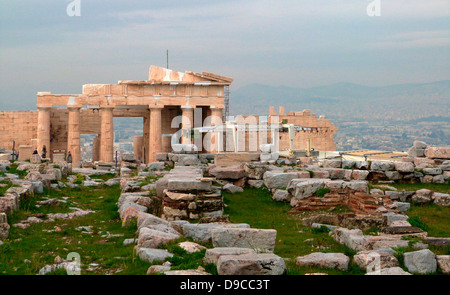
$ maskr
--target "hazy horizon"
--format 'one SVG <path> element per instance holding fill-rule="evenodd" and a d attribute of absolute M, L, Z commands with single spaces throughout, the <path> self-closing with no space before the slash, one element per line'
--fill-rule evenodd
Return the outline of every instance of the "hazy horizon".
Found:
<path fill-rule="evenodd" d="M 117 1 L 79 0 L 80 16 L 68 16 L 67 10 L 70 0 L 51 0 L 44 3 L 29 0 L 5 1 L 0 2 L 0 85 L 3 90 L 0 96 L 0 109 L 29 109 L 35 106 L 37 91 L 74 94 L 81 93 L 82 84 L 97 83 L 115 83 L 119 80 L 146 80 L 150 65 L 166 66 L 166 50 L 169 49 L 169 68 L 179 71 L 210 72 L 235 78 L 231 90 L 255 83 L 273 86 L 284 86 L 303 88 L 331 85 L 342 82 L 368 86 L 382 86 L 436 82 L 450 80 L 450 32 L 448 28 L 450 13 L 447 0 L 400 0 L 380 1 L 380 16 L 367 16 L 367 7 L 372 1 L 361 0 L 271 1 L 143 1 Z"/>

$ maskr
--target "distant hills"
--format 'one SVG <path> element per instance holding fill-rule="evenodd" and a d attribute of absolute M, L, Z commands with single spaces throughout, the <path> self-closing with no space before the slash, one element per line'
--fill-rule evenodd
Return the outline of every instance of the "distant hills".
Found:
<path fill-rule="evenodd" d="M 403 84 L 377 87 L 348 83 L 339 83 L 323 86 L 307 88 L 298 88 L 286 86 L 272 86 L 261 84 L 250 84 L 235 90 L 231 88 L 230 115 L 245 114 L 263 115 L 268 114 L 270 106 L 284 106 L 287 111 L 301 111 L 309 108 L 314 114 L 325 115 L 330 118 L 347 118 L 371 120 L 401 120 L 408 121 L 431 117 L 450 117 L 450 80 L 431 83 L 411 84 Z"/>

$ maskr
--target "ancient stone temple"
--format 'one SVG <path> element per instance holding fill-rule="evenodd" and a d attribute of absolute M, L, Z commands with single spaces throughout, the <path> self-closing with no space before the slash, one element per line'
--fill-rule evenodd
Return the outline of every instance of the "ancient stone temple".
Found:
<path fill-rule="evenodd" d="M 37 92 L 37 111 L 0 111 L 0 149 L 13 150 L 13 141 L 15 153 L 19 152 L 19 160 L 30 160 L 34 150 L 42 156 L 45 147 L 45 158 L 55 162 L 65 161 L 70 151 L 73 167 L 79 167 L 83 161 L 81 154 L 81 135 L 94 134 L 92 145 L 92 162 L 111 163 L 115 162 L 113 117 L 143 117 L 143 136 L 134 136 L 134 153 L 137 159 L 144 163 L 156 162 L 158 153 L 180 152 L 177 147 L 181 147 L 181 151 L 204 153 L 230 152 L 269 152 L 278 158 L 278 153 L 295 150 L 336 151 L 336 144 L 333 137 L 338 129 L 334 124 L 322 116 L 318 117 L 307 110 L 300 112 L 285 112 L 282 106 L 278 113 L 271 107 L 268 116 L 239 115 L 231 118 L 225 122 L 223 115 L 227 99 L 227 90 L 234 79 L 210 73 L 179 72 L 155 66 L 150 66 L 148 80 L 130 80 L 120 81 L 116 84 L 89 84 L 83 85 L 81 94 L 53 94 L 49 92 Z M 263 151 L 260 147 L 269 144 L 274 147 L 268 151 Z M 0 151 L 0 161 L 3 156 Z M 264 160 L 267 154 L 260 158 Z M 10 159 L 11 153 L 6 155 Z"/>
<path fill-rule="evenodd" d="M 82 94 L 53 94 L 49 92 L 37 92 L 37 111 L 17 112 L 0 112 L 0 134 L 3 141 L 2 147 L 12 150 L 12 142 L 15 141 L 16 146 L 30 146 L 29 150 L 37 149 L 40 153 L 45 145 L 47 152 L 47 158 L 53 159 L 71 152 L 74 166 L 81 164 L 80 134 L 97 134 L 93 142 L 93 161 L 114 162 L 113 139 L 113 117 L 143 117 L 143 136 L 140 143 L 143 163 L 155 162 L 157 153 L 171 151 L 171 135 L 181 128 L 186 130 L 193 127 L 194 108 L 201 111 L 201 121 L 208 117 L 222 119 L 224 106 L 224 87 L 230 85 L 234 79 L 209 73 L 179 72 L 151 65 L 148 80 L 138 81 L 120 81 L 116 84 L 91 84 L 83 85 Z M 182 136 L 181 143 L 189 144 L 192 137 Z M 178 126 L 173 127 L 173 119 L 179 115 L 181 119 Z"/>

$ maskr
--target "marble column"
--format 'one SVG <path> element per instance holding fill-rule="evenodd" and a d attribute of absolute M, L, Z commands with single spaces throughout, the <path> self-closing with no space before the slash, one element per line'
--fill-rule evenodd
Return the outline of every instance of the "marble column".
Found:
<path fill-rule="evenodd" d="M 92 159 L 93 162 L 99 161 L 100 157 L 100 137 L 99 135 L 95 137 L 94 136 L 93 141 Z"/>
<path fill-rule="evenodd" d="M 181 141 L 182 144 L 192 144 L 192 138 L 190 130 L 193 128 L 194 118 L 194 111 L 193 107 L 189 106 L 181 106 L 182 112 L 182 125 L 181 127 L 183 131 Z"/>
<path fill-rule="evenodd" d="M 72 159 L 72 163 L 73 167 L 81 167 L 81 156 L 80 133 L 80 112 L 81 106 L 67 106 L 68 112 L 69 112 L 68 117 L 68 133 L 67 148 L 67 152 L 71 151 Z"/>
<path fill-rule="evenodd" d="M 133 148 L 134 146 L 134 153 L 137 159 L 141 161 L 142 162 L 144 161 L 142 153 L 143 152 L 144 142 L 144 137 L 142 136 L 135 136 L 134 139 Z"/>
<path fill-rule="evenodd" d="M 148 112 L 148 113 L 143 119 L 143 135 L 144 139 L 143 152 L 143 162 L 147 164 L 150 163 L 148 158 L 149 154 L 149 149 L 150 143 L 149 139 L 150 133 L 150 112 Z"/>
<path fill-rule="evenodd" d="M 224 133 L 222 132 L 214 132 L 211 137 L 211 153 L 216 153 L 223 150 L 223 137 Z M 223 124 L 223 108 L 215 107 L 216 106 L 212 106 L 210 107 L 211 111 L 211 126 L 219 126 Z"/>
<path fill-rule="evenodd" d="M 50 122 L 51 106 L 45 106 L 39 105 L 37 107 L 38 111 L 38 115 L 37 138 L 37 148 L 39 155 L 42 155 L 42 149 L 45 145 L 47 152 L 47 157 L 50 157 Z"/>
<path fill-rule="evenodd" d="M 149 142 L 149 146 L 148 157 L 149 163 L 156 161 L 156 154 L 161 152 L 162 146 L 162 120 L 161 113 L 163 106 L 150 105 L 150 111 Z"/>
<path fill-rule="evenodd" d="M 101 120 L 100 153 L 100 160 L 106 163 L 110 163 L 114 162 L 114 145 L 113 122 L 113 112 L 114 106 L 101 106 Z"/>

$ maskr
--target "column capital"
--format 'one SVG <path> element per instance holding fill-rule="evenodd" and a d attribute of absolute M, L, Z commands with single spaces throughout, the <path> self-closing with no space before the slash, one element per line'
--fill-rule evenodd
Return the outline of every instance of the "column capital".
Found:
<path fill-rule="evenodd" d="M 38 110 L 42 110 L 51 109 L 52 107 L 52 105 L 37 104 L 36 106 Z"/>
<path fill-rule="evenodd" d="M 149 109 L 152 110 L 160 110 L 164 108 L 164 106 L 162 105 L 149 105 Z"/>
<path fill-rule="evenodd" d="M 67 109 L 70 110 L 79 110 L 83 107 L 80 105 L 67 105 Z"/>
<path fill-rule="evenodd" d="M 226 107 L 224 106 L 210 106 L 210 109 L 215 110 L 222 110 Z"/>
<path fill-rule="evenodd" d="M 179 107 L 182 109 L 193 109 L 194 107 L 190 105 L 183 105 Z"/>
<path fill-rule="evenodd" d="M 111 109 L 111 110 L 115 108 L 115 105 L 100 105 L 99 108 L 102 109 Z"/>

